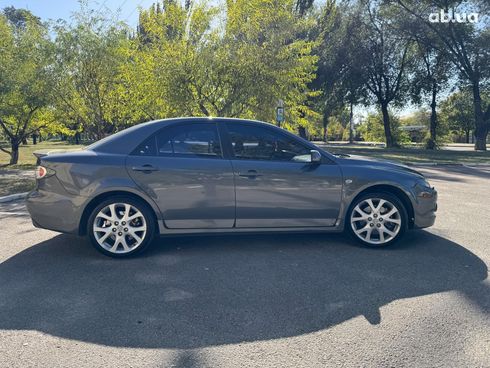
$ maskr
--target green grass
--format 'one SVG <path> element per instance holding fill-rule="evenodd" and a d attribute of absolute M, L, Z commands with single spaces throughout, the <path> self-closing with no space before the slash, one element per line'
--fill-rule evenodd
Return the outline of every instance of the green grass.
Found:
<path fill-rule="evenodd" d="M 7 153 L 0 151 L 0 196 L 4 196 L 10 194 L 26 192 L 32 190 L 35 186 L 35 182 L 33 170 L 36 166 L 36 158 L 33 154 L 34 151 L 43 150 L 51 151 L 52 150 L 62 150 L 82 148 L 84 146 L 68 144 L 66 142 L 47 141 L 36 144 L 21 145 L 19 152 L 19 160 L 17 165 L 8 165 L 10 157 Z M 22 175 L 22 172 L 18 173 L 15 169 L 28 170 L 32 172 L 32 175 Z M 10 149 L 3 144 L 2 147 Z"/>
<path fill-rule="evenodd" d="M 31 169 L 35 168 L 36 164 L 36 158 L 33 154 L 34 151 L 41 150 L 61 150 L 82 148 L 83 146 L 79 145 L 75 145 L 64 142 L 59 142 L 45 141 L 35 145 L 31 144 L 25 145 L 21 145 L 19 151 L 19 159 L 18 164 L 14 165 L 8 165 L 10 157 L 6 152 L 0 151 L 0 167 L 7 166 L 5 167 L 9 169 L 13 168 L 20 169 Z M 7 146 L 3 145 L 1 146 L 9 150 L 11 149 Z"/>
<path fill-rule="evenodd" d="M 389 149 L 378 147 L 358 146 L 354 145 L 350 146 L 343 146 L 325 145 L 319 144 L 319 146 L 332 153 L 358 155 L 372 157 L 382 159 L 399 161 L 405 163 L 414 163 L 412 164 L 423 163 L 452 164 L 468 164 L 479 163 L 490 164 L 490 151 L 485 152 L 467 151 L 455 151 L 444 149 L 434 151 L 416 148 L 411 148 Z"/>

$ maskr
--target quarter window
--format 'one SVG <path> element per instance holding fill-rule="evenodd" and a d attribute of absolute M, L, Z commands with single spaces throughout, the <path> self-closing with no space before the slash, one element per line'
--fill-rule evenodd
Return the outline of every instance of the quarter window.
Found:
<path fill-rule="evenodd" d="M 251 160 L 265 160 L 280 161 L 307 162 L 310 158 L 310 148 L 298 142 L 284 134 L 277 133 L 269 129 L 252 125 L 246 125 L 238 123 L 227 123 L 227 128 L 231 139 L 234 155 L 236 159 Z"/>
<path fill-rule="evenodd" d="M 151 137 L 147 139 L 142 143 L 134 150 L 132 154 L 134 155 L 141 156 L 156 156 L 156 151 L 155 138 L 156 137 L 152 136 Z"/>

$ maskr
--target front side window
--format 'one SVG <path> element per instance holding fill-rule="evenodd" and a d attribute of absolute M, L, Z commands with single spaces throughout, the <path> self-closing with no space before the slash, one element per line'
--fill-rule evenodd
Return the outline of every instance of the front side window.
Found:
<path fill-rule="evenodd" d="M 227 127 L 231 140 L 235 159 L 254 160 L 289 161 L 294 162 L 307 162 L 310 158 L 310 148 L 298 142 L 284 134 L 278 133 L 266 128 L 252 125 L 246 125 L 238 123 L 227 123 Z"/>
<path fill-rule="evenodd" d="M 175 125 L 164 129 L 156 135 L 157 154 L 160 156 L 174 156 L 187 157 L 189 156 L 211 158 L 222 158 L 222 153 L 221 146 L 216 126 L 214 123 L 196 123 L 192 124 Z"/>

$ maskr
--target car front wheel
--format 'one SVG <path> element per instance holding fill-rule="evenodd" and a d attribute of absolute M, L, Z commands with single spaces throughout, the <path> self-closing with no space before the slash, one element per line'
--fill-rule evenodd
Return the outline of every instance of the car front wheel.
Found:
<path fill-rule="evenodd" d="M 348 230 L 356 240 L 367 246 L 379 247 L 389 245 L 397 241 L 407 229 L 408 219 L 407 212 L 403 204 L 396 196 L 386 193 L 368 193 L 355 200 L 351 206 L 347 218 L 348 222 L 347 226 Z"/>
<path fill-rule="evenodd" d="M 119 196 L 110 198 L 102 202 L 93 210 L 89 219 L 87 232 L 94 247 L 101 252 L 106 255 L 114 257 L 127 257 L 141 252 L 148 247 L 152 240 L 155 232 L 155 222 L 152 211 L 144 202 L 125 196 Z"/>

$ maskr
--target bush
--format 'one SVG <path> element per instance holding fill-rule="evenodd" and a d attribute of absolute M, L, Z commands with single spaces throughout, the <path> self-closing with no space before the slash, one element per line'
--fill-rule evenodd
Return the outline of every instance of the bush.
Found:
<path fill-rule="evenodd" d="M 365 121 L 360 124 L 356 129 L 361 138 L 365 141 L 378 142 L 386 142 L 386 139 L 384 131 L 383 118 L 381 112 L 372 113 L 367 116 Z M 410 143 L 410 137 L 408 133 L 399 129 L 400 125 L 400 118 L 390 113 L 390 124 L 393 135 L 397 143 L 402 145 Z"/>

